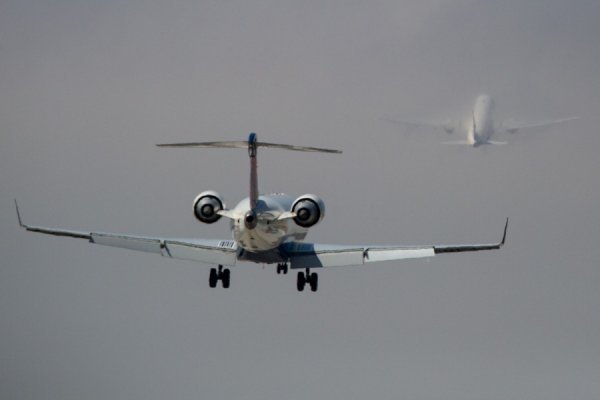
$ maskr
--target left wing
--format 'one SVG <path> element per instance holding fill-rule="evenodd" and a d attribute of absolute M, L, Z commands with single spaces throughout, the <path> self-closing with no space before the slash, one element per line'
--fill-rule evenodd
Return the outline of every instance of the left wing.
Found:
<path fill-rule="evenodd" d="M 164 257 L 194 261 L 215 265 L 234 266 L 237 259 L 238 246 L 234 240 L 214 240 L 182 238 L 183 239 L 151 237 L 123 234 L 68 230 L 28 225 L 23 223 L 21 217 L 18 206 L 15 202 L 19 225 L 28 231 L 57 236 L 69 237 L 88 240 L 90 243 L 158 254 Z"/>
<path fill-rule="evenodd" d="M 417 121 L 399 120 L 385 116 L 380 119 L 389 123 L 400 125 L 407 127 L 420 128 L 424 127 L 425 128 L 440 129 L 444 131 L 449 134 L 453 133 L 454 131 L 458 131 L 462 130 L 462 124 L 458 121 L 448 121 L 444 122 L 430 121 Z"/>
<path fill-rule="evenodd" d="M 501 128 L 506 131 L 510 133 L 514 133 L 522 129 L 529 128 L 546 126 L 565 122 L 578 119 L 580 117 L 569 117 L 565 118 L 553 120 L 532 122 L 505 121 L 502 124 Z"/>
<path fill-rule="evenodd" d="M 353 246 L 325 245 L 295 242 L 286 244 L 284 248 L 289 258 L 291 268 L 314 268 L 348 266 L 362 265 L 373 262 L 418 258 L 431 257 L 437 254 L 446 253 L 468 252 L 500 249 L 505 243 L 508 222 L 507 218 L 502 239 L 499 243 L 487 244 L 445 245 L 421 246 L 410 247 L 404 246 Z"/>

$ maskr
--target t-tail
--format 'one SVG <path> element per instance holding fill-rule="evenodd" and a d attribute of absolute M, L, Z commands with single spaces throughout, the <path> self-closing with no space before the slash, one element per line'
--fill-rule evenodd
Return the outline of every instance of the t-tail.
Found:
<path fill-rule="evenodd" d="M 476 144 L 478 135 L 477 134 L 477 128 L 476 123 L 475 112 L 473 109 L 472 114 L 472 137 L 468 139 L 473 140 L 473 144 Z"/>
<path fill-rule="evenodd" d="M 247 141 L 228 141 L 206 142 L 193 142 L 181 143 L 157 144 L 158 147 L 184 147 L 207 148 L 247 148 L 250 161 L 250 184 L 249 197 L 252 210 L 256 208 L 257 202 L 259 195 L 258 184 L 257 161 L 257 151 L 258 147 L 275 148 L 294 151 L 311 152 L 317 152 L 335 154 L 339 154 L 343 152 L 339 150 L 313 147 L 298 146 L 292 145 L 263 142 L 258 142 L 256 133 L 250 133 Z"/>

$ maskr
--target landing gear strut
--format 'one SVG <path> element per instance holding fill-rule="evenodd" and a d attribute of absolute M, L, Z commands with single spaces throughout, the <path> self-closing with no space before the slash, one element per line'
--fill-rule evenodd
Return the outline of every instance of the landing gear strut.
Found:
<path fill-rule="evenodd" d="M 218 270 L 214 268 L 211 268 L 209 278 L 209 285 L 211 288 L 215 288 L 219 280 L 221 280 L 223 288 L 230 288 L 230 269 L 223 269 L 223 265 L 218 265 Z"/>
<path fill-rule="evenodd" d="M 276 269 L 277 274 L 282 274 L 280 273 L 287 274 L 288 272 L 288 265 L 285 263 L 278 263 Z"/>
<path fill-rule="evenodd" d="M 297 277 L 297 290 L 301 292 L 303 291 L 307 283 L 308 283 L 310 287 L 312 292 L 316 292 L 318 288 L 318 274 L 314 272 L 310 274 L 310 269 L 306 267 L 306 272 L 298 272 Z"/>

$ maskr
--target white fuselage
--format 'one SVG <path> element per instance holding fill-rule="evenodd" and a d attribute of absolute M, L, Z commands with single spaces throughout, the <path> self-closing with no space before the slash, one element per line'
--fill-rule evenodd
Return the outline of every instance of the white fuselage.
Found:
<path fill-rule="evenodd" d="M 251 209 L 249 198 L 245 198 L 237 204 L 233 211 L 238 217 L 231 220 L 231 227 L 233 238 L 244 250 L 251 252 L 262 252 L 272 250 L 278 247 L 283 243 L 287 241 L 300 241 L 304 239 L 309 229 L 298 226 L 292 218 L 278 219 L 282 214 L 291 210 L 295 198 L 284 194 L 271 194 L 269 195 L 259 195 L 255 209 L 257 220 L 257 224 L 253 229 L 249 229 L 246 225 L 244 217 Z"/>
<path fill-rule="evenodd" d="M 470 144 L 474 145 L 487 144 L 494 132 L 494 127 L 492 118 L 492 114 L 494 103 L 492 98 L 487 95 L 480 95 L 476 100 L 473 110 L 471 120 L 467 130 L 468 134 L 468 140 Z"/>

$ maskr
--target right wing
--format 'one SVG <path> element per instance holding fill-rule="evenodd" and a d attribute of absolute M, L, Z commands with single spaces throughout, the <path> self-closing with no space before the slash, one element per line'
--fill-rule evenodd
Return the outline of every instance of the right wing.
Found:
<path fill-rule="evenodd" d="M 19 224 L 28 231 L 41 233 L 50 235 L 68 237 L 88 240 L 90 243 L 158 254 L 164 257 L 194 261 L 215 265 L 234 266 L 237 259 L 238 247 L 236 242 L 232 240 L 215 240 L 184 238 L 166 238 L 110 233 L 68 230 L 28 225 L 23 223 L 20 214 L 17 203 L 15 202 Z"/>
<path fill-rule="evenodd" d="M 521 129 L 546 126 L 565 122 L 578 119 L 580 117 L 570 117 L 554 120 L 531 122 L 505 121 L 502 124 L 502 129 L 510 133 L 514 133 Z"/>
<path fill-rule="evenodd" d="M 351 266 L 362 265 L 373 262 L 399 260 L 405 259 L 431 257 L 437 254 L 480 251 L 500 249 L 505 243 L 508 222 L 507 218 L 501 242 L 489 244 L 442 245 L 408 247 L 404 246 L 358 246 L 326 245 L 296 242 L 287 243 L 284 248 L 290 260 L 290 269 Z"/>

